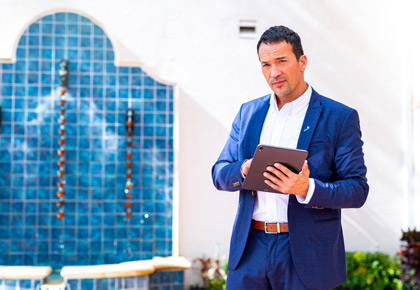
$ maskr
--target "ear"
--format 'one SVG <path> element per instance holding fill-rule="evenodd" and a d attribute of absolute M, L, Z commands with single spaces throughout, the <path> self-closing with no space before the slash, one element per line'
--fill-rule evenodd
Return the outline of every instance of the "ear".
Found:
<path fill-rule="evenodd" d="M 307 59 L 306 55 L 302 55 L 299 60 L 299 65 L 302 72 L 304 72 L 306 68 L 307 64 Z"/>

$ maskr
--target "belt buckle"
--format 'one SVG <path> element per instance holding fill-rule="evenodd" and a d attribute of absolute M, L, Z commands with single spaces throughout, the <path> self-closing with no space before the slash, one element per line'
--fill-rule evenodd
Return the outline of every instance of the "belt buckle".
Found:
<path fill-rule="evenodd" d="M 267 224 L 273 224 L 275 223 L 270 223 L 264 222 L 264 229 L 266 234 L 276 234 L 281 233 L 280 227 L 280 223 L 276 222 L 275 224 L 277 224 L 277 232 L 268 232 L 267 229 Z"/>

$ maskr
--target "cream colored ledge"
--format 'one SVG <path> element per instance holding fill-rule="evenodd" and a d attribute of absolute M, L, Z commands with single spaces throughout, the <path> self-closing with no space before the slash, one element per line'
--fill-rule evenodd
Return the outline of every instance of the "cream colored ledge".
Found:
<path fill-rule="evenodd" d="M 26 280 L 43 280 L 52 272 L 52 268 L 48 266 L 0 266 L 0 279 Z"/>
<path fill-rule="evenodd" d="M 44 282 L 41 286 L 41 290 L 65 290 L 66 288 L 66 282 L 62 281 L 46 281 L 48 282 Z"/>
<path fill-rule="evenodd" d="M 172 271 L 189 269 L 191 266 L 191 262 L 186 259 L 186 258 L 178 256 L 174 256 L 170 257 L 154 257 L 152 261 L 155 269 L 155 271 Z"/>
<path fill-rule="evenodd" d="M 63 267 L 60 274 L 65 280 L 74 279 L 85 279 L 108 278 L 127 277 L 149 275 L 157 271 L 183 270 L 191 267 L 191 263 L 184 257 L 156 257 L 151 260 L 146 260 L 132 261 L 114 264 L 87 266 L 67 266 Z"/>

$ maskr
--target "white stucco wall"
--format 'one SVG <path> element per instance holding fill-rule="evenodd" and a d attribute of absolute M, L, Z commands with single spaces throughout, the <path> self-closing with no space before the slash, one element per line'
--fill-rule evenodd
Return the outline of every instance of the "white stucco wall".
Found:
<path fill-rule="evenodd" d="M 176 166 L 178 171 L 176 184 L 179 189 L 179 253 L 189 258 L 205 255 L 213 255 L 216 244 L 220 244 L 220 254 L 227 255 L 231 230 L 236 210 L 237 193 L 217 192 L 211 183 L 211 168 L 222 148 L 230 130 L 230 125 L 242 102 L 270 92 L 261 74 L 255 47 L 258 39 L 240 39 L 239 34 L 239 20 L 256 20 L 258 37 L 269 26 L 283 24 L 300 33 L 308 60 L 306 79 L 318 92 L 356 108 L 360 114 L 369 182 L 371 187 L 369 199 L 362 209 L 344 211 L 343 221 L 347 250 L 381 251 L 393 254 L 398 250 L 401 229 L 420 222 L 420 217 L 409 219 L 410 205 L 415 208 L 408 198 L 407 159 L 409 146 L 407 118 L 411 83 L 401 76 L 412 75 L 405 65 L 411 62 L 402 53 L 406 47 L 402 32 L 408 26 L 404 8 L 412 9 L 411 4 L 397 5 L 392 1 L 309 1 L 305 0 L 285 1 L 264 0 L 198 1 L 187 0 L 167 1 L 126 0 L 122 1 L 98 0 L 37 0 L 0 0 L 0 59 L 12 59 L 17 39 L 29 23 L 41 16 L 55 10 L 79 12 L 100 24 L 114 43 L 117 64 L 138 64 L 150 74 L 177 87 L 177 119 L 178 136 Z"/>

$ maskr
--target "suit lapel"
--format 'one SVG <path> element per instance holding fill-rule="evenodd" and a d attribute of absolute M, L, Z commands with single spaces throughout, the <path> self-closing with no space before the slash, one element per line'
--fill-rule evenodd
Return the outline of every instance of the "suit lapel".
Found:
<path fill-rule="evenodd" d="M 252 151 L 248 152 L 248 156 L 252 157 L 256 149 L 259 144 L 260 138 L 261 133 L 265 118 L 269 108 L 271 95 L 269 95 L 260 99 L 256 106 L 255 110 L 252 114 L 250 122 L 250 130 L 247 132 L 250 132 L 249 138 L 250 146 L 246 146 L 245 148 L 248 148 Z"/>
<path fill-rule="evenodd" d="M 309 146 L 311 140 L 317 124 L 322 110 L 322 106 L 321 106 L 318 93 L 314 90 L 313 90 L 308 108 L 301 130 L 297 146 L 297 149 L 308 150 Z"/>

